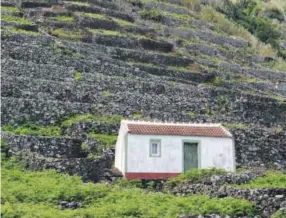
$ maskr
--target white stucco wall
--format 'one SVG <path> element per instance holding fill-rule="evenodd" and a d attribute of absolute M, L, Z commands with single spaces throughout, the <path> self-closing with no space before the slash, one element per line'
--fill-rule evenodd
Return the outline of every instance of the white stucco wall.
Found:
<path fill-rule="evenodd" d="M 199 156 L 199 168 L 206 168 L 210 167 L 223 168 L 229 171 L 235 171 L 235 164 L 233 140 L 229 138 L 194 137 L 155 135 L 142 135 L 128 134 L 127 147 L 127 163 L 126 172 L 146 172 L 169 173 L 179 173 L 183 172 L 183 140 L 189 140 L 200 141 L 198 150 Z M 150 139 L 161 139 L 161 157 L 150 157 Z"/>
<path fill-rule="evenodd" d="M 118 137 L 116 143 L 115 150 L 116 148 L 115 157 L 115 167 L 123 173 L 125 172 L 125 141 L 127 133 L 127 128 L 125 125 L 121 125 L 119 131 Z"/>

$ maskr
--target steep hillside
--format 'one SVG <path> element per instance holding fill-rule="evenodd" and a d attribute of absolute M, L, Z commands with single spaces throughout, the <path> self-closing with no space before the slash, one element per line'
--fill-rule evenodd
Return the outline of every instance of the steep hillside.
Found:
<path fill-rule="evenodd" d="M 53 169 L 73 175 L 79 175 L 85 181 L 111 181 L 116 173 L 112 169 L 116 137 L 121 119 L 137 119 L 182 122 L 220 122 L 230 129 L 235 138 L 237 168 L 268 168 L 280 170 L 286 169 L 286 55 L 285 4 L 271 7 L 272 2 L 256 1 L 252 4 L 241 4 L 237 1 L 183 0 L 167 0 L 161 1 L 141 0 L 83 0 L 71 1 L 49 0 L 1 1 L 1 50 L 2 146 L 7 157 L 17 156 L 23 166 L 31 170 Z M 57 191 L 45 198 L 40 187 L 30 185 L 46 181 L 50 177 L 58 181 L 54 186 L 58 190 L 70 185 L 78 191 L 82 185 L 78 178 L 59 175 L 52 171 L 21 174 L 21 169 L 11 167 L 13 158 L 5 160 L 5 184 L 13 184 L 9 188 L 18 186 L 17 177 L 26 182 L 18 189 L 5 193 L 5 217 L 16 217 L 8 214 L 13 210 L 31 217 L 92 217 L 97 209 L 95 197 L 105 192 L 101 206 L 115 207 L 117 197 L 125 199 L 115 211 L 100 213 L 103 217 L 144 217 L 172 217 L 180 212 L 192 214 L 206 214 L 215 213 L 234 216 L 262 214 L 265 218 L 280 208 L 286 196 L 285 189 L 257 191 L 255 199 L 246 198 L 259 205 L 258 212 L 250 202 L 235 201 L 225 210 L 225 201 L 208 200 L 207 196 L 195 199 L 192 195 L 188 200 L 192 202 L 200 201 L 203 209 L 193 208 L 185 209 L 185 198 L 161 195 L 145 195 L 138 189 L 135 194 L 128 189 L 121 193 L 120 188 L 89 184 L 83 193 L 67 189 L 61 193 Z M 73 201 L 78 199 L 88 205 L 95 204 L 94 208 L 65 213 L 54 208 L 52 213 L 38 212 L 47 210 L 46 202 L 52 205 L 61 200 Z M 172 191 L 176 194 L 192 194 L 198 187 L 179 186 Z M 167 205 L 160 204 L 160 210 L 148 211 L 149 207 L 157 201 L 169 199 Z M 230 196 L 247 195 L 251 192 L 230 189 L 225 191 Z M 143 210 L 136 213 L 136 205 L 131 208 L 125 208 L 133 199 Z M 210 191 L 208 184 L 194 194 L 203 194 Z M 265 206 L 264 195 L 269 195 L 273 204 Z M 17 207 L 11 203 L 18 201 L 26 205 Z M 77 182 L 72 186 L 68 181 L 64 184 L 64 178 Z M 20 188 L 25 190 L 31 188 L 29 194 L 21 193 Z M 51 191 L 48 181 L 44 186 Z M 31 202 L 40 204 L 30 207 Z"/>
<path fill-rule="evenodd" d="M 265 67 L 286 64 L 282 59 L 258 55 L 259 50 L 244 39 L 230 35 L 228 28 L 222 29 L 215 23 L 203 22 L 206 11 L 214 16 L 223 16 L 208 6 L 201 5 L 199 12 L 193 11 L 180 1 L 81 1 L 77 2 L 69 1 L 40 1 L 25 0 L 21 1 L 2 2 L 2 123 L 4 132 L 2 137 L 11 145 L 11 153 L 24 149 L 33 151 L 24 157 L 32 169 L 53 168 L 71 173 L 77 173 L 96 182 L 102 174 L 88 168 L 89 164 L 101 163 L 103 168 L 111 168 L 110 153 L 98 159 L 103 149 L 112 148 L 121 118 L 134 119 L 144 119 L 192 122 L 221 122 L 231 129 L 235 136 L 237 148 L 237 161 L 239 167 L 272 167 L 285 168 L 286 163 L 285 148 L 285 122 L 286 118 L 285 85 L 286 73 Z M 226 25 L 232 24 L 230 20 L 224 19 Z"/>

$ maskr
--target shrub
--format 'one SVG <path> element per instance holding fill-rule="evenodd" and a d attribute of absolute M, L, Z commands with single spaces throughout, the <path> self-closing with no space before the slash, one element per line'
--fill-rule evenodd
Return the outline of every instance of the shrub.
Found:
<path fill-rule="evenodd" d="M 151 9 L 153 10 L 144 10 L 140 12 L 141 17 L 145 19 L 154 20 L 158 22 L 160 22 L 163 18 L 163 16 L 160 11 L 156 9 Z"/>
<path fill-rule="evenodd" d="M 0 10 L 2 11 L 15 12 L 20 12 L 20 10 L 18 8 L 14 7 L 10 7 L 0 6 Z"/>
<path fill-rule="evenodd" d="M 50 33 L 50 34 L 57 37 L 62 39 L 73 40 L 79 40 L 83 38 L 83 34 L 80 32 L 76 30 L 70 31 L 71 30 L 61 29 L 54 29 L 48 32 Z"/>
<path fill-rule="evenodd" d="M 81 79 L 81 73 L 79 72 L 75 72 L 74 77 L 75 82 L 76 81 Z"/>
<path fill-rule="evenodd" d="M 228 215 L 233 216 L 242 214 L 250 216 L 257 214 L 255 207 L 248 201 L 234 198 L 212 199 L 204 195 L 199 196 L 195 195 L 184 197 L 176 196 L 168 194 L 149 192 L 149 193 L 135 187 L 140 187 L 140 182 L 136 181 L 122 181 L 112 186 L 104 184 L 83 183 L 79 176 L 69 176 L 65 174 L 60 174 L 53 170 L 46 170 L 39 172 L 22 171 L 16 163 L 9 159 L 2 163 L 2 168 L 1 173 L 2 177 L 1 184 L 2 189 L 1 204 L 2 202 L 1 215 L 4 217 L 40 217 L 48 218 L 59 217 L 67 218 L 76 217 L 96 217 L 100 218 L 111 217 L 133 217 L 156 218 L 163 217 L 170 218 L 177 217 L 182 213 L 191 215 L 200 214 L 211 214 L 215 212 L 221 215 Z M 75 201 L 83 203 L 83 207 L 75 210 L 60 210 L 57 206 L 60 201 Z"/>
<path fill-rule="evenodd" d="M 181 174 L 177 177 L 168 180 L 172 183 L 183 182 L 187 181 L 188 182 L 194 183 L 198 182 L 203 181 L 207 178 L 213 175 L 221 175 L 226 173 L 226 171 L 222 169 L 211 168 L 209 169 L 193 169 Z"/>
<path fill-rule="evenodd" d="M 54 16 L 56 17 L 52 17 L 52 19 L 60 22 L 65 22 L 69 23 L 73 22 L 73 17 L 67 16 Z"/>
<path fill-rule="evenodd" d="M 280 172 L 267 172 L 265 176 L 261 177 L 259 177 L 251 181 L 248 184 L 240 185 L 240 187 L 245 188 L 286 188 L 286 174 L 284 174 Z"/>

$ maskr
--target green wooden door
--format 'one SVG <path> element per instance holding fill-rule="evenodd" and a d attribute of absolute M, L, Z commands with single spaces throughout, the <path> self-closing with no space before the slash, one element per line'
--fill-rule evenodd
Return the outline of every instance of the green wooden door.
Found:
<path fill-rule="evenodd" d="M 184 172 L 189 171 L 187 170 L 198 168 L 198 143 L 189 143 L 185 142 L 184 145 Z"/>

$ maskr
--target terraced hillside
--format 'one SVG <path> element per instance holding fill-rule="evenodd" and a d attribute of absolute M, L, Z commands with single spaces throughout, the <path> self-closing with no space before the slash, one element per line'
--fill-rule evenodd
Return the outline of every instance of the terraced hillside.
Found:
<path fill-rule="evenodd" d="M 2 64 L 2 139 L 8 143 L 7 151 L 10 155 L 20 151 L 20 156 L 26 167 L 35 170 L 54 168 L 61 172 L 81 175 L 84 180 L 97 181 L 110 178 L 113 156 L 113 147 L 121 118 L 190 122 L 221 122 L 233 132 L 236 141 L 237 167 L 268 167 L 282 169 L 286 167 L 286 92 L 284 87 L 286 78 L 286 69 L 275 70 L 270 67 L 276 64 L 276 60 L 267 56 L 259 56 L 256 50 L 246 41 L 218 29 L 215 24 L 204 22 L 195 12 L 191 11 L 179 0 L 168 1 L 96 0 L 76 1 L 24 0 L 20 1 L 2 1 L 1 11 L 2 17 Z"/>

